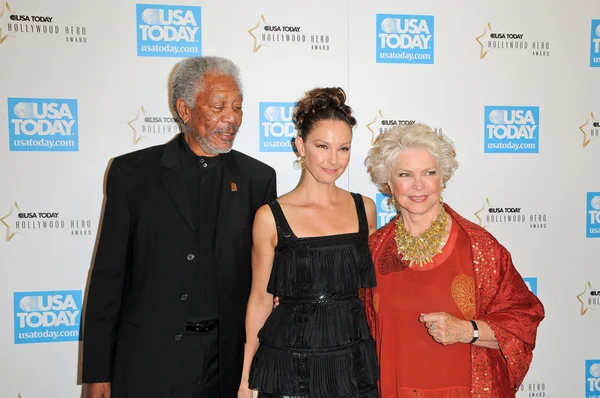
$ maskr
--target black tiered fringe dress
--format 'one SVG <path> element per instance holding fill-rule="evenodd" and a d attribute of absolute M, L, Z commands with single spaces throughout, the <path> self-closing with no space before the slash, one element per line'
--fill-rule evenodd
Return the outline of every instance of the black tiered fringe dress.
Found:
<path fill-rule="evenodd" d="M 358 288 L 363 287 L 374 287 L 376 283 L 374 268 L 368 247 L 368 225 L 361 194 L 352 193 L 356 206 L 359 222 L 359 232 L 328 236 L 299 238 L 295 236 L 276 200 L 269 203 L 275 219 L 278 237 L 273 267 L 267 289 L 269 293 L 279 297 L 280 304 L 269 317 L 259 333 L 260 346 L 254 358 L 250 375 L 250 387 L 259 390 L 259 397 L 312 398 L 330 397 L 359 398 L 378 398 L 377 383 L 379 376 L 375 343 L 370 335 L 363 306 L 358 296 Z"/>

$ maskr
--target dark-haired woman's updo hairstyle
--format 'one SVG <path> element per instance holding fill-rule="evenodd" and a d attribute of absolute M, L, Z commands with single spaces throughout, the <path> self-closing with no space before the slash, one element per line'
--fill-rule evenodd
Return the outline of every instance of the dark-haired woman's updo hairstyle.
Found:
<path fill-rule="evenodd" d="M 352 116 L 352 108 L 346 104 L 346 95 L 343 89 L 330 87 L 331 88 L 317 88 L 310 91 L 298 102 L 294 110 L 293 121 L 300 137 L 305 140 L 316 124 L 322 121 L 343 121 L 354 127 L 356 123 L 356 119 Z"/>

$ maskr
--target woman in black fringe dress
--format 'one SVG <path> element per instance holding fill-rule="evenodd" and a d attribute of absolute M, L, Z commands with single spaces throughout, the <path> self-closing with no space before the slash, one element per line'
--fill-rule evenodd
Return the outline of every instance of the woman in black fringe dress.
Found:
<path fill-rule="evenodd" d="M 238 397 L 252 398 L 252 390 L 258 390 L 261 398 L 316 398 L 321 397 L 378 398 L 377 383 L 379 374 L 375 344 L 369 333 L 364 308 L 358 296 L 358 288 L 375 286 L 375 274 L 368 246 L 368 235 L 376 229 L 376 208 L 372 200 L 336 187 L 335 182 L 344 172 L 349 162 L 353 127 L 356 123 L 342 88 L 319 88 L 308 92 L 294 110 L 294 121 L 298 133 L 295 144 L 299 158 L 295 163 L 303 170 L 299 184 L 293 191 L 261 207 L 256 213 L 253 229 L 252 270 L 252 288 L 247 309 L 244 369 Z M 279 306 L 273 311 L 273 296 L 279 297 Z"/>

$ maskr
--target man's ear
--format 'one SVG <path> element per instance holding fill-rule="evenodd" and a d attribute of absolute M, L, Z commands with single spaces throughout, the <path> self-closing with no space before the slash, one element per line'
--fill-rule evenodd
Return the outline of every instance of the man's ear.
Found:
<path fill-rule="evenodd" d="M 176 102 L 176 111 L 181 119 L 182 119 L 184 124 L 188 123 L 191 117 L 191 110 L 190 108 L 185 102 L 182 98 L 178 98 Z"/>

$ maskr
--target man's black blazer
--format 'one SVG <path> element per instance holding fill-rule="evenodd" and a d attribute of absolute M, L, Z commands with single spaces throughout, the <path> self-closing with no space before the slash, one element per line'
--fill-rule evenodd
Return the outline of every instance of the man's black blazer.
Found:
<path fill-rule="evenodd" d="M 177 343 L 184 332 L 190 301 L 181 299 L 182 294 L 192 291 L 193 271 L 200 260 L 190 207 L 185 191 L 179 155 L 180 138 L 176 137 L 168 143 L 123 155 L 114 159 L 107 175 L 104 216 L 88 293 L 84 330 L 82 376 L 83 383 L 112 381 L 112 398 L 169 397 Z M 276 178 L 274 169 L 236 150 L 223 155 L 223 173 L 215 241 L 215 256 L 219 301 L 219 367 L 222 398 L 235 397 L 240 383 L 245 339 L 245 314 L 251 279 L 251 233 L 254 214 L 259 207 L 276 196 Z"/>

